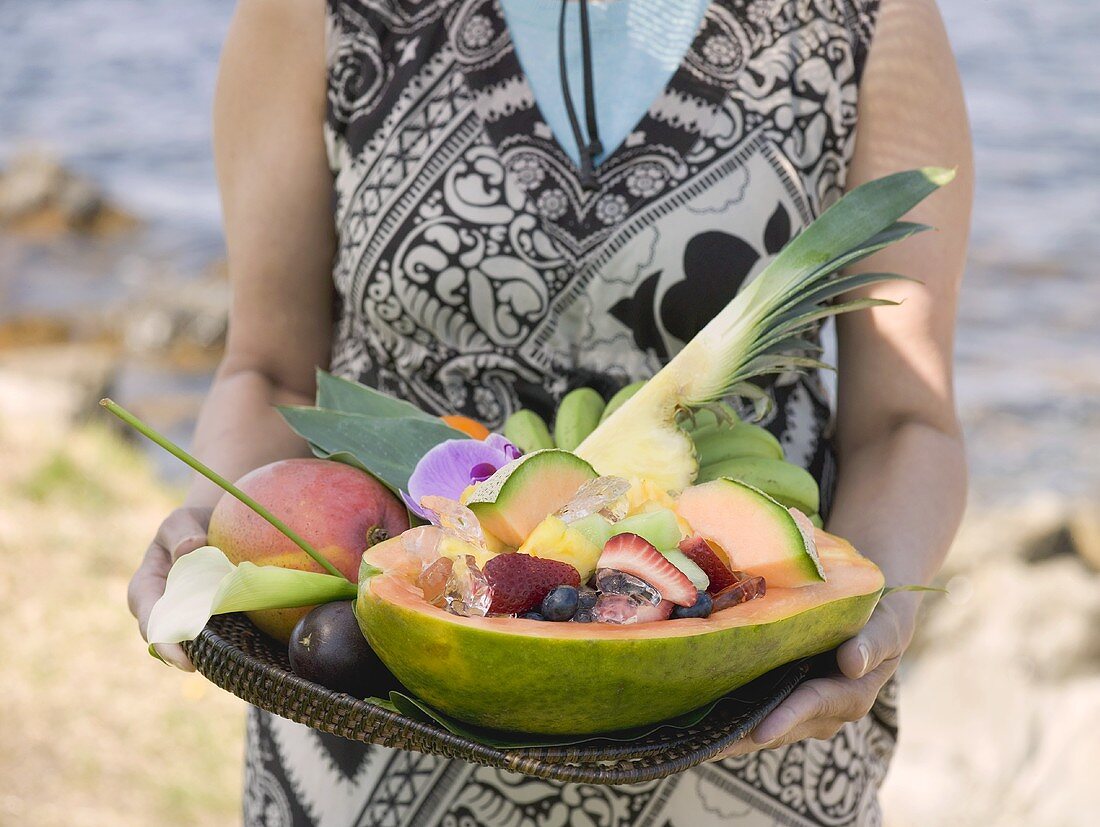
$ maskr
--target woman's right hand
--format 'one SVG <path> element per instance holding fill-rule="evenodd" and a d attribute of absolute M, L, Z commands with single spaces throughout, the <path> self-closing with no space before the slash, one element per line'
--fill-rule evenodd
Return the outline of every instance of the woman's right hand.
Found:
<path fill-rule="evenodd" d="M 129 583 L 128 596 L 129 609 L 138 622 L 142 637 L 147 640 L 147 625 L 152 608 L 163 593 L 169 569 L 176 559 L 206 544 L 207 527 L 213 509 L 209 507 L 181 507 L 171 512 L 161 524 L 140 565 Z M 195 671 L 180 644 L 157 644 L 154 649 L 164 661 L 184 671 Z"/>

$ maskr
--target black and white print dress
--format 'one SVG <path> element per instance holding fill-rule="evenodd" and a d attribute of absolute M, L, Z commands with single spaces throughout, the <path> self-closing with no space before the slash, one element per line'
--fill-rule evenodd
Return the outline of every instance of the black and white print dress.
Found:
<path fill-rule="evenodd" d="M 329 0 L 327 149 L 334 176 L 338 249 L 333 271 L 338 300 L 332 369 L 440 413 L 461 412 L 495 427 L 520 406 L 548 414 L 570 388 L 590 384 L 606 393 L 656 371 L 800 230 L 841 194 L 854 144 L 859 80 L 872 36 L 878 0 L 713 0 L 680 67 L 625 140 L 596 168 L 596 186 L 587 188 L 541 116 L 496 0 Z M 876 794 L 895 744 L 895 716 L 891 683 L 870 714 L 833 737 L 709 764 L 666 780 L 624 787 L 557 784 L 432 756 L 357 744 L 252 710 L 248 726 L 244 819 L 248 825 L 342 827 L 676 827 L 880 824 Z M 777 403 L 767 425 L 782 441 L 788 458 L 816 474 L 827 502 L 833 481 L 829 401 L 818 376 L 782 377 L 768 386 Z"/>

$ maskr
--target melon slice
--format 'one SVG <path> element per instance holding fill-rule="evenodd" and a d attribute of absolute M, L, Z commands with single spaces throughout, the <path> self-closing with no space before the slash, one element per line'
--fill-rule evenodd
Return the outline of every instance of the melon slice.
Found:
<path fill-rule="evenodd" d="M 612 535 L 613 531 L 612 524 L 599 513 L 586 516 L 569 524 L 570 528 L 578 532 L 601 550 Z"/>
<path fill-rule="evenodd" d="M 663 550 L 677 547 L 682 535 L 676 514 L 671 510 L 662 508 L 628 517 L 612 525 L 612 536 L 627 533 L 637 534 L 659 549 Z"/>
<path fill-rule="evenodd" d="M 822 581 L 825 576 L 817 554 L 812 533 L 803 530 L 787 508 L 761 491 L 739 481 L 721 479 L 684 489 L 679 501 L 679 511 L 697 533 L 716 542 L 728 553 L 733 568 L 764 577 L 769 589 L 805 586 Z"/>
<path fill-rule="evenodd" d="M 706 618 L 643 622 L 622 626 L 592 623 L 552 623 L 509 617 L 460 617 L 428 603 L 416 583 L 420 564 L 406 553 L 398 537 L 367 550 L 356 606 L 357 619 L 373 649 L 404 686 L 434 708 L 468 723 L 506 731 L 553 734 L 593 734 L 652 724 L 700 707 L 782 664 L 831 649 L 860 631 L 880 597 L 884 582 L 880 570 L 840 539 L 818 531 L 816 541 L 828 580 L 797 589 L 769 587 L 763 597 L 718 611 Z"/>
<path fill-rule="evenodd" d="M 665 557 L 677 567 L 692 583 L 697 590 L 705 591 L 709 589 L 710 583 L 709 577 L 699 565 L 678 549 L 661 550 Z"/>
<path fill-rule="evenodd" d="M 583 483 L 598 476 L 589 464 L 570 452 L 554 449 L 546 449 L 522 456 L 501 468 L 470 492 L 467 504 L 487 531 L 511 547 L 519 547 L 542 520 L 568 503 Z"/>

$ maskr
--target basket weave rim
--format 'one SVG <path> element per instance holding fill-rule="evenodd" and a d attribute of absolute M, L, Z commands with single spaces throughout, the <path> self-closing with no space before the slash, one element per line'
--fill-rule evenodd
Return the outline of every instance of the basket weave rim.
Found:
<path fill-rule="evenodd" d="M 497 748 L 455 734 L 438 724 L 418 720 L 316 684 L 291 672 L 284 647 L 259 632 L 243 615 L 218 615 L 185 649 L 198 671 L 221 688 L 270 713 L 351 740 L 459 759 L 554 781 L 599 784 L 626 784 L 654 780 L 675 774 L 707 761 L 749 732 L 805 678 L 811 668 L 808 659 L 779 668 L 728 696 L 697 725 L 682 728 L 664 727 L 633 741 L 598 739 L 562 746 Z"/>

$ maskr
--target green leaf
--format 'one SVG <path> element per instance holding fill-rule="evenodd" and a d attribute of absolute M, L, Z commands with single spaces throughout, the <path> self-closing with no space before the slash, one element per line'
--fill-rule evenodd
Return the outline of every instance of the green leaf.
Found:
<path fill-rule="evenodd" d="M 780 251 L 760 279 L 767 277 L 786 283 L 800 282 L 807 273 L 868 242 L 881 233 L 887 234 L 903 215 L 938 188 L 954 178 L 954 171 L 937 168 L 924 168 L 895 174 L 871 181 L 852 190 L 830 207 Z"/>
<path fill-rule="evenodd" d="M 497 731 L 462 723 L 438 711 L 416 697 L 393 690 L 390 694 L 390 704 L 379 703 L 378 705 L 395 709 L 405 716 L 426 722 L 435 722 L 454 734 L 494 748 L 507 749 L 534 747 L 565 746 L 596 740 L 631 741 L 645 736 L 664 727 L 685 728 L 697 725 L 725 698 L 721 698 L 697 709 L 663 722 L 647 726 L 603 734 L 575 736 L 545 736 Z"/>
<path fill-rule="evenodd" d="M 356 598 L 357 586 L 343 577 L 271 566 L 257 566 L 247 561 L 235 566 L 217 547 L 205 546 L 179 558 L 169 571 L 164 593 L 154 606 L 149 619 L 147 634 L 150 644 L 171 643 L 192 640 L 199 634 L 213 615 L 241 611 L 297 607 Z"/>
<path fill-rule="evenodd" d="M 945 588 L 910 584 L 902 585 L 890 587 L 884 587 L 880 596 L 880 600 L 885 597 L 897 592 L 935 592 L 947 594 L 948 590 Z"/>
<path fill-rule="evenodd" d="M 469 438 L 436 418 L 428 419 L 404 416 L 380 417 L 307 407 L 279 406 L 279 411 L 294 430 L 309 442 L 318 456 L 350 463 L 366 470 L 395 492 L 405 489 L 412 471 L 426 452 L 445 440 Z"/>
<path fill-rule="evenodd" d="M 352 413 L 383 418 L 404 417 L 440 423 L 439 418 L 423 411 L 411 403 L 396 398 L 360 383 L 341 378 L 319 369 L 316 374 L 317 394 L 316 407 L 346 413 Z M 455 430 L 456 439 L 461 432 Z"/>
<path fill-rule="evenodd" d="M 813 309 L 839 296 L 863 286 L 888 281 L 906 281 L 914 283 L 921 283 L 918 279 L 891 273 L 859 273 L 837 277 L 811 289 L 797 302 L 778 308 L 769 318 L 769 322 L 799 314 Z"/>
<path fill-rule="evenodd" d="M 758 422 L 762 420 L 771 412 L 776 404 L 770 394 L 755 384 L 745 381 L 733 385 L 727 390 L 730 395 L 742 397 L 752 402 L 753 406 L 753 421 Z"/>

